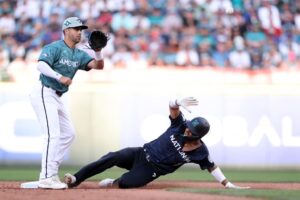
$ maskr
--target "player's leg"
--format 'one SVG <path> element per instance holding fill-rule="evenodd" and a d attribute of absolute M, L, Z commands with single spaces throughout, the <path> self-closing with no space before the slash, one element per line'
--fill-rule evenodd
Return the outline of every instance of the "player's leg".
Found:
<path fill-rule="evenodd" d="M 44 136 L 43 143 L 42 161 L 41 165 L 42 165 L 41 169 L 40 178 L 41 179 L 47 178 L 57 174 L 58 170 L 58 166 L 55 161 L 54 157 L 57 153 L 56 152 L 58 148 L 59 142 L 59 136 L 60 134 L 58 116 L 58 106 L 55 100 L 50 92 L 43 87 L 42 87 L 38 95 L 31 95 L 31 101 L 39 122 Z"/>
<path fill-rule="evenodd" d="M 137 156 L 135 162 L 135 163 L 131 170 L 126 173 L 125 173 L 118 179 L 114 182 L 114 185 L 118 185 L 119 188 L 134 188 L 143 186 L 151 182 L 156 179 L 160 176 L 157 172 L 155 172 L 153 168 L 149 162 L 146 159 L 144 152 L 141 151 Z"/>
<path fill-rule="evenodd" d="M 41 126 L 41 129 L 44 135 L 44 139 L 42 157 L 40 177 L 38 187 L 44 188 L 55 189 L 63 189 L 68 186 L 60 181 L 58 175 L 58 165 L 55 159 L 55 155 L 57 155 L 57 149 L 58 151 L 60 133 L 58 117 L 58 105 L 52 90 L 42 86 L 31 93 L 30 97 L 34 109 Z"/>
<path fill-rule="evenodd" d="M 134 163 L 137 152 L 138 151 L 143 148 L 137 147 L 139 148 L 126 148 L 116 152 L 111 152 L 105 155 L 98 160 L 87 165 L 82 168 L 76 173 L 74 175 L 76 179 L 76 182 L 72 183 L 72 187 L 79 185 L 82 182 L 88 178 L 100 173 L 114 166 L 116 166 L 127 169 L 131 169 Z"/>
<path fill-rule="evenodd" d="M 60 133 L 59 144 L 57 154 L 55 157 L 55 159 L 59 166 L 62 163 L 63 159 L 71 144 L 75 137 L 75 130 L 72 123 L 70 119 L 70 116 L 65 107 L 65 106 L 61 100 L 62 99 L 58 99 L 59 104 L 59 108 L 58 113 L 59 119 Z"/>

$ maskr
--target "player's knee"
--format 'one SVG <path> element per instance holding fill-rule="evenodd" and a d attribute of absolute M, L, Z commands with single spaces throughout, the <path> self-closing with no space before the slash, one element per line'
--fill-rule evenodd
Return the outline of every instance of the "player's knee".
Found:
<path fill-rule="evenodd" d="M 140 187 L 140 185 L 135 184 L 130 181 L 127 180 L 123 178 L 121 178 L 118 180 L 118 184 L 119 188 L 123 189 L 127 189 Z"/>
<path fill-rule="evenodd" d="M 136 188 L 144 186 L 147 184 L 146 182 L 137 180 L 134 180 L 133 177 L 128 176 L 126 175 L 122 175 L 117 181 L 119 188 L 126 189 L 132 188 Z"/>

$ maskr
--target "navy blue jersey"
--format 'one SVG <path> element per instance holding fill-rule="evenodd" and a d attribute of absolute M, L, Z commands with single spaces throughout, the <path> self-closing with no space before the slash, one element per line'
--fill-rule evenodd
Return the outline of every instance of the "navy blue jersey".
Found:
<path fill-rule="evenodd" d="M 185 163 L 194 163 L 198 164 L 203 170 L 214 166 L 214 164 L 209 158 L 209 153 L 207 148 L 203 141 L 200 147 L 192 151 L 186 152 L 182 151 L 184 144 L 183 134 L 186 128 L 186 121 L 181 113 L 175 120 L 170 117 L 171 123 L 170 127 L 158 138 L 144 145 L 144 149 L 146 153 L 147 159 L 157 167 L 159 171 L 163 174 L 172 173 Z"/>

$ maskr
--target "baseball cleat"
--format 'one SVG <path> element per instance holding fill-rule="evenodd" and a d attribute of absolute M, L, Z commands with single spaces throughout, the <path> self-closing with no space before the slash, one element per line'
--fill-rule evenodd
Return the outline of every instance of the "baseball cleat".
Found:
<path fill-rule="evenodd" d="M 70 189 L 71 188 L 77 186 L 76 181 L 76 177 L 73 175 L 69 173 L 68 173 L 64 175 L 64 183 L 66 183 Z"/>
<path fill-rule="evenodd" d="M 47 189 L 66 189 L 68 188 L 67 184 L 64 183 L 60 181 L 59 177 L 57 175 L 44 179 L 39 180 L 38 187 L 38 188 Z"/>
<path fill-rule="evenodd" d="M 115 179 L 106 178 L 106 179 L 100 181 L 99 184 L 100 187 L 111 187 L 113 184 Z"/>

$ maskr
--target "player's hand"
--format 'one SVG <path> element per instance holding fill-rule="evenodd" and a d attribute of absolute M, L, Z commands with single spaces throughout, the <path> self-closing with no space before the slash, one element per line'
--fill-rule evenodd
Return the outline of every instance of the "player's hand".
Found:
<path fill-rule="evenodd" d="M 227 182 L 225 186 L 226 189 L 250 189 L 250 187 L 249 186 L 243 187 L 235 185 L 230 182 Z"/>
<path fill-rule="evenodd" d="M 59 79 L 60 83 L 61 83 L 67 86 L 68 86 L 72 83 L 72 79 L 71 79 L 67 77 L 63 76 Z"/>
<path fill-rule="evenodd" d="M 187 98 L 177 99 L 176 99 L 175 103 L 179 106 L 183 107 L 186 110 L 191 113 L 191 110 L 187 107 L 192 106 L 197 106 L 198 104 L 199 103 L 197 99 L 193 97 L 185 97 Z"/>

